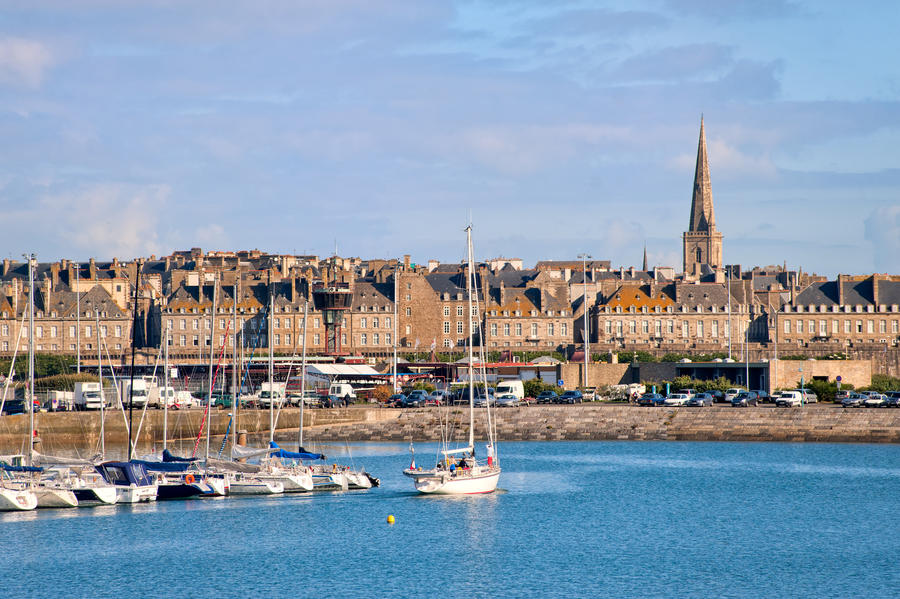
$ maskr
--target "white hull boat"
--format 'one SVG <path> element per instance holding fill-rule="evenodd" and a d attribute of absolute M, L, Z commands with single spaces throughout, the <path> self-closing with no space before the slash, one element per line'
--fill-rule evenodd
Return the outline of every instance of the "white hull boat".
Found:
<path fill-rule="evenodd" d="M 156 501 L 157 497 L 158 486 L 155 484 L 152 485 L 130 486 L 116 486 L 116 502 L 128 504 Z"/>
<path fill-rule="evenodd" d="M 344 473 L 348 482 L 348 489 L 353 490 L 363 490 L 372 488 L 372 483 L 369 477 L 365 472 L 348 471 Z"/>
<path fill-rule="evenodd" d="M 280 494 L 284 493 L 284 486 L 281 482 L 273 480 L 265 480 L 254 478 L 242 478 L 231 481 L 228 491 L 229 495 L 265 495 Z"/>
<path fill-rule="evenodd" d="M 302 492 L 312 491 L 314 486 L 312 476 L 308 473 L 286 473 L 263 474 L 259 475 L 260 480 L 271 482 L 277 482 L 281 484 L 285 493 Z"/>
<path fill-rule="evenodd" d="M 497 488 L 501 469 L 487 466 L 477 466 L 470 471 L 457 474 L 446 470 L 431 470 L 427 471 L 406 469 L 404 474 L 414 479 L 414 484 L 417 491 L 424 494 L 474 494 L 491 493 Z"/>
<path fill-rule="evenodd" d="M 76 497 L 79 507 L 83 507 L 99 505 L 111 505 L 117 503 L 117 491 L 115 486 L 99 482 L 87 481 L 80 479 L 73 485 L 72 490 Z"/>
<path fill-rule="evenodd" d="M 37 486 L 34 490 L 37 500 L 37 508 L 61 508 L 78 507 L 78 501 L 74 492 L 65 488 L 55 488 L 51 487 Z"/>
<path fill-rule="evenodd" d="M 345 491 L 349 489 L 349 483 L 347 478 L 343 472 L 328 472 L 321 468 L 313 471 L 312 478 L 314 485 L 313 491 Z"/>
<path fill-rule="evenodd" d="M 26 489 L 20 489 L 0 488 L 0 511 L 27 511 L 34 510 L 37 506 L 37 496 L 33 491 Z"/>

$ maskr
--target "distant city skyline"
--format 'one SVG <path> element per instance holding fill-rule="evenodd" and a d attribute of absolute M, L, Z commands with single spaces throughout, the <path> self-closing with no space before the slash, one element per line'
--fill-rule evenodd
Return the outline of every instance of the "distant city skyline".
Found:
<path fill-rule="evenodd" d="M 681 236 L 688 226 L 700 115 L 705 121 L 717 229 L 724 235 L 723 262 L 747 267 L 775 264 L 833 277 L 839 273 L 900 272 L 900 75 L 895 4 L 874 2 L 863 10 L 838 2 L 673 0 L 525 2 L 461 1 L 430 3 L 379 0 L 332 3 L 274 0 L 261 6 L 155 0 L 129 5 L 99 0 L 12 3 L 0 8 L 5 27 L 0 37 L 0 196 L 4 217 L 4 259 L 35 251 L 40 261 L 128 259 L 194 248 L 307 254 L 352 256 L 457 262 L 466 254 L 462 229 L 472 215 L 477 258 L 518 257 L 527 265 L 588 253 L 617 267 L 640 267 L 646 242 L 649 264 L 681 268 Z"/>

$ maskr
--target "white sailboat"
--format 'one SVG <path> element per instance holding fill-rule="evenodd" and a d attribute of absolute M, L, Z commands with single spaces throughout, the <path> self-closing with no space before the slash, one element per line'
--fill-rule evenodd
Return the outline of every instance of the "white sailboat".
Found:
<path fill-rule="evenodd" d="M 440 494 L 451 495 L 492 493 L 496 488 L 500 477 L 501 469 L 496 458 L 493 429 L 490 419 L 490 404 L 486 406 L 488 441 L 486 448 L 487 456 L 486 462 L 477 461 L 475 454 L 474 425 L 475 420 L 474 397 L 473 346 L 474 330 L 473 323 L 479 314 L 470 224 L 466 229 L 467 237 L 467 285 L 469 324 L 468 349 L 469 415 L 468 446 L 456 449 L 444 448 L 440 453 L 441 459 L 435 468 L 424 469 L 415 465 L 414 454 L 410 467 L 404 470 L 403 474 L 413 479 L 416 490 L 424 494 Z M 483 340 L 479 330 L 479 344 Z"/>

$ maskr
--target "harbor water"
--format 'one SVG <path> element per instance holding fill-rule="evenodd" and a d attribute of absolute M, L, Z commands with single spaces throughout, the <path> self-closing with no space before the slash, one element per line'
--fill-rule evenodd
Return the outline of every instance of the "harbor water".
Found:
<path fill-rule="evenodd" d="M 7 597 L 442 597 L 896 597 L 900 591 L 900 447 L 880 445 L 638 442 L 533 442 L 500 445 L 502 472 L 499 491 L 488 496 L 450 497 L 418 496 L 400 471 L 410 463 L 407 445 L 366 443 L 351 445 L 353 463 L 381 478 L 382 486 L 371 491 L 182 501 L 0 514 L 0 545 L 5 553 L 0 568 L 0 595 Z M 426 467 L 434 464 L 436 447 L 417 445 L 415 460 Z M 344 448 L 333 448 L 330 458 L 348 463 Z"/>

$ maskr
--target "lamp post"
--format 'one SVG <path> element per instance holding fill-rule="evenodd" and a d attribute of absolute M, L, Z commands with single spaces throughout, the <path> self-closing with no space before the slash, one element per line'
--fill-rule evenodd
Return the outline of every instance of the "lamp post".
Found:
<path fill-rule="evenodd" d="M 585 253 L 578 254 L 578 258 L 582 259 L 583 265 L 583 298 L 584 320 L 584 374 L 582 378 L 582 383 L 586 390 L 588 384 L 588 371 L 589 349 L 588 324 L 588 311 L 587 296 L 586 273 L 586 259 L 593 257 Z"/>

